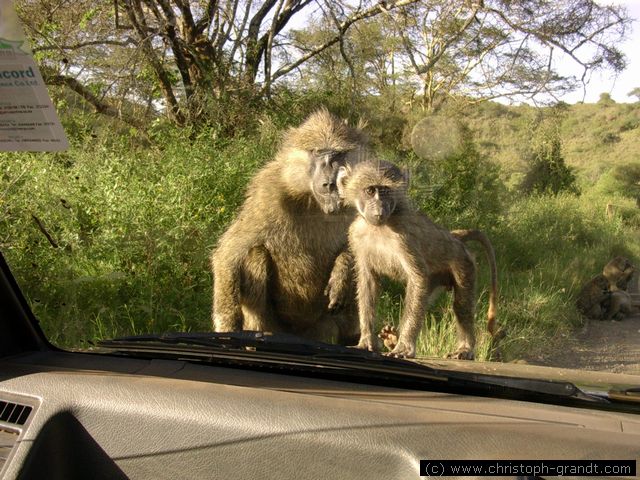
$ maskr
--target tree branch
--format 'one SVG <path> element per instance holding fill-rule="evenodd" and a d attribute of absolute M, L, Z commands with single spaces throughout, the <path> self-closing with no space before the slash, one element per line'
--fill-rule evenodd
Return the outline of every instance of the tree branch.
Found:
<path fill-rule="evenodd" d="M 348 18 L 340 24 L 340 29 L 345 32 L 355 23 L 364 19 L 373 17 L 383 12 L 397 8 L 399 8 L 420 2 L 420 0 L 398 0 L 391 5 L 384 7 L 383 3 L 377 4 L 365 10 L 359 12 Z M 290 72 L 311 58 L 312 58 L 334 45 L 340 41 L 340 33 L 321 45 L 304 55 L 294 62 L 280 68 L 272 76 L 272 82 Z"/>
<path fill-rule="evenodd" d="M 48 74 L 44 68 L 41 72 L 46 84 L 51 85 L 65 86 L 79 95 L 86 101 L 93 106 L 97 113 L 120 119 L 131 126 L 140 127 L 140 124 L 132 119 L 122 116 L 120 111 L 99 99 L 96 95 L 83 85 L 75 78 L 69 76 L 56 74 Z"/>

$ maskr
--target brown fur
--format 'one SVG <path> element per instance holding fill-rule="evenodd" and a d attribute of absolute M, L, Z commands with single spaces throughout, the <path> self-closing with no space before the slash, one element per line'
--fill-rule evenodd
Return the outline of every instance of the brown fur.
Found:
<path fill-rule="evenodd" d="M 213 326 L 215 331 L 258 330 L 292 333 L 320 340 L 345 342 L 357 335 L 358 327 L 353 305 L 349 298 L 351 281 L 350 256 L 347 250 L 347 229 L 353 217 L 352 212 L 343 209 L 331 214 L 324 213 L 312 192 L 312 174 L 310 170 L 312 152 L 325 149 L 346 153 L 345 162 L 349 165 L 357 163 L 366 153 L 366 139 L 362 132 L 347 125 L 324 108 L 309 117 L 300 127 L 289 130 L 275 159 L 263 167 L 250 182 L 244 203 L 236 219 L 221 237 L 211 259 L 214 278 L 213 301 Z M 334 312 L 340 305 L 347 305 L 338 313 Z"/>
<path fill-rule="evenodd" d="M 597 275 L 585 284 L 579 293 L 576 302 L 576 306 L 579 312 L 587 318 L 600 320 L 604 318 L 610 305 L 611 293 L 609 289 L 609 282 L 604 275 Z"/>
<path fill-rule="evenodd" d="M 473 325 L 474 321 L 476 272 L 474 260 L 460 238 L 485 239 L 483 235 L 462 231 L 454 234 L 432 222 L 427 216 L 410 207 L 406 195 L 406 180 L 398 168 L 391 164 L 379 161 L 362 163 L 350 170 L 346 169 L 339 184 L 348 204 L 355 205 L 360 214 L 349 229 L 349 244 L 355 258 L 361 335 L 358 347 L 373 350 L 378 350 L 378 343 L 373 331 L 375 320 L 375 305 L 379 291 L 379 277 L 386 276 L 406 284 L 405 306 L 397 343 L 390 355 L 405 357 L 415 357 L 415 344 L 423 323 L 426 307 L 444 290 L 454 290 L 453 306 L 458 328 L 458 348 L 450 357 L 471 360 L 474 355 L 475 337 Z M 495 326 L 495 302 L 492 303 L 491 328 Z"/>
<path fill-rule="evenodd" d="M 611 291 L 622 290 L 627 291 L 629 283 L 635 271 L 635 269 L 629 260 L 625 257 L 617 256 L 607 263 L 603 269 L 603 274 L 607 279 L 609 283 L 609 287 Z"/>

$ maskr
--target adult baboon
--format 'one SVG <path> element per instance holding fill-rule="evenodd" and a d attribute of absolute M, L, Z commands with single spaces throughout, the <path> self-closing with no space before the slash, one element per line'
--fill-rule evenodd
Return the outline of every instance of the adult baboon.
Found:
<path fill-rule="evenodd" d="M 452 289 L 454 293 L 453 309 L 457 320 L 458 336 L 458 348 L 449 358 L 473 359 L 475 343 L 474 323 L 476 270 L 474 260 L 462 241 L 473 239 L 481 241 L 490 259 L 494 259 L 493 250 L 483 233 L 471 230 L 452 233 L 434 223 L 425 215 L 409 206 L 406 194 L 407 180 L 398 167 L 387 162 L 377 161 L 359 163 L 354 168 L 344 167 L 339 177 L 339 188 L 347 203 L 356 207 L 359 215 L 349 228 L 349 245 L 354 255 L 356 269 L 358 302 L 361 336 L 357 347 L 370 350 L 378 350 L 378 341 L 373 331 L 375 320 L 375 307 L 379 292 L 379 277 L 383 275 L 402 282 L 406 285 L 404 310 L 397 343 L 389 355 L 400 357 L 414 357 L 417 337 L 423 324 L 426 308 L 445 289 Z M 492 291 L 488 316 L 488 323 L 491 334 L 495 332 L 496 270 L 492 265 Z"/>
<path fill-rule="evenodd" d="M 351 279 L 351 258 L 347 248 L 347 230 L 354 214 L 343 207 L 335 185 L 339 167 L 357 163 L 366 153 L 366 137 L 360 128 L 349 127 L 344 121 L 321 109 L 310 116 L 302 125 L 287 131 L 275 159 L 263 167 L 249 184 L 245 201 L 236 219 L 221 237 L 211 259 L 214 280 L 213 297 L 213 326 L 216 332 L 236 331 L 241 329 L 292 333 L 314 339 L 346 342 L 358 335 L 358 326 L 353 301 L 349 302 Z"/>
<path fill-rule="evenodd" d="M 622 290 L 627 291 L 629 283 L 630 282 L 635 271 L 634 267 L 628 259 L 619 255 L 607 263 L 603 269 L 603 274 L 607 279 L 609 283 L 609 287 L 611 291 Z"/>

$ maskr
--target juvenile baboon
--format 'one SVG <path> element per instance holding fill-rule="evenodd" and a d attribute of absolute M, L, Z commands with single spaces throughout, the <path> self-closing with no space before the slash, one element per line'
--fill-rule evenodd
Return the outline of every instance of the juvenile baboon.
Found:
<path fill-rule="evenodd" d="M 425 215 L 410 207 L 406 194 L 407 180 L 398 167 L 387 162 L 377 161 L 360 163 L 353 167 L 342 168 L 339 178 L 339 188 L 347 203 L 356 207 L 359 215 L 349 228 L 349 244 L 355 260 L 360 328 L 360 341 L 356 347 L 371 350 L 378 350 L 378 341 L 373 331 L 375 320 L 375 307 L 379 294 L 379 277 L 384 276 L 403 282 L 406 287 L 404 310 L 397 343 L 389 355 L 400 357 L 414 357 L 417 337 L 423 324 L 426 309 L 443 290 L 452 289 L 454 294 L 453 309 L 457 320 L 458 336 L 458 348 L 449 358 L 473 359 L 475 343 L 474 324 L 476 270 L 474 260 L 463 243 L 464 239 L 478 239 L 488 251 L 489 258 L 493 258 L 493 250 L 483 233 L 476 231 L 460 231 L 453 233 L 435 224 Z M 495 329 L 496 271 L 492 266 L 492 289 L 488 318 L 488 323 L 492 334 Z"/>
<path fill-rule="evenodd" d="M 336 186 L 336 176 L 340 167 L 357 163 L 367 152 L 367 140 L 361 129 L 348 126 L 344 121 L 321 109 L 313 114 L 301 125 L 286 132 L 280 149 L 275 158 L 258 172 L 249 184 L 245 201 L 236 219 L 221 237 L 211 259 L 214 280 L 213 297 L 213 326 L 216 332 L 244 330 L 256 330 L 292 333 L 314 339 L 346 342 L 358 335 L 358 325 L 351 288 L 351 257 L 347 248 L 347 229 L 353 217 L 353 212 L 344 208 Z"/>
<path fill-rule="evenodd" d="M 609 309 L 611 302 L 611 292 L 609 288 L 609 280 L 601 274 L 594 277 L 584 285 L 580 292 L 576 301 L 576 306 L 579 312 L 587 318 L 600 320 L 605 318 Z"/>
<path fill-rule="evenodd" d="M 630 282 L 635 271 L 634 267 L 628 259 L 624 257 L 619 256 L 614 258 L 606 264 L 603 270 L 603 274 L 607 279 L 609 283 L 609 287 L 611 291 L 622 290 L 627 291 L 629 283 Z"/>

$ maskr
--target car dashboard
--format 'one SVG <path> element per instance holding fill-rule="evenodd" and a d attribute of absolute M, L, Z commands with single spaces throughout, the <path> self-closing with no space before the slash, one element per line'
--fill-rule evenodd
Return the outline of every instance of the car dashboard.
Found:
<path fill-rule="evenodd" d="M 0 360 L 0 403 L 7 412 L 0 417 L 0 456 L 4 463 L 0 475 L 3 479 L 138 478 L 160 479 L 237 478 L 285 479 L 420 478 L 419 460 L 471 459 L 638 459 L 640 455 L 640 417 L 634 414 L 602 411 L 510 400 L 395 388 L 239 368 L 205 365 L 179 360 L 124 358 L 110 355 L 53 351 L 24 353 Z M 528 478 L 514 475 L 494 478 Z"/>

